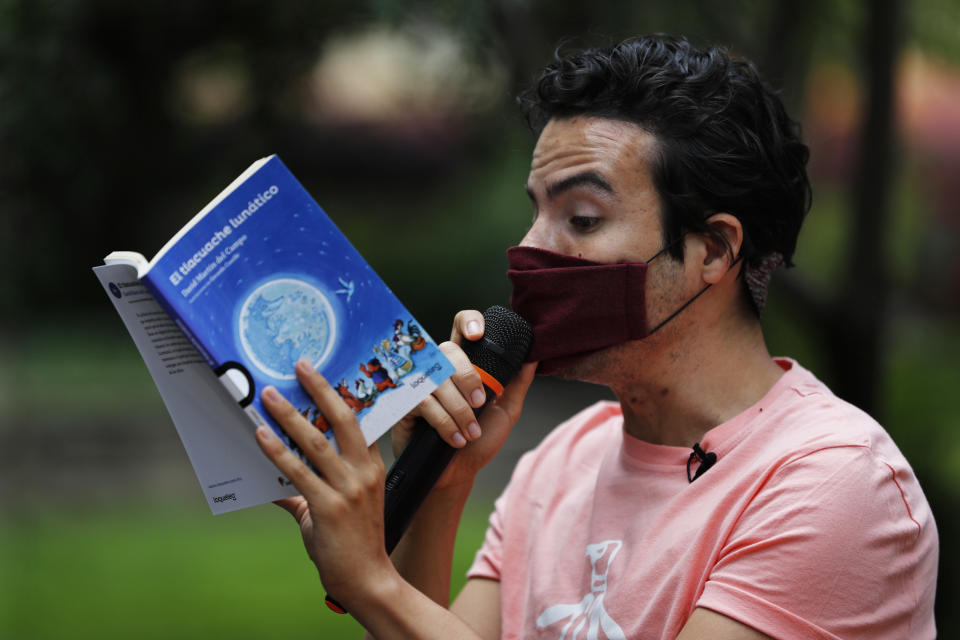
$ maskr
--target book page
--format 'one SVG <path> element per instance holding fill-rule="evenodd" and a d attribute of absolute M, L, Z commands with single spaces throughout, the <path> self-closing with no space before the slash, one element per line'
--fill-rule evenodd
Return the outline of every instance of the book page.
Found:
<path fill-rule="evenodd" d="M 254 425 L 190 342 L 149 292 L 137 279 L 137 269 L 131 264 L 116 263 L 93 268 L 96 274 L 136 345 L 173 420 L 212 512 L 222 513 L 294 495 L 295 491 L 259 449 L 254 438 Z"/>

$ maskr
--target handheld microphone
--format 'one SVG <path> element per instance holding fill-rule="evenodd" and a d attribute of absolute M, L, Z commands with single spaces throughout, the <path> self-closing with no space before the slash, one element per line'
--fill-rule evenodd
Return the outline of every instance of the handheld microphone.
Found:
<path fill-rule="evenodd" d="M 399 542 L 418 509 L 454 457 L 457 449 L 447 444 L 423 418 L 417 418 L 414 430 L 408 443 L 387 474 L 385 484 L 384 521 L 386 550 L 389 555 Z M 473 411 L 478 415 L 502 393 L 504 386 L 508 384 L 520 369 L 533 341 L 533 329 L 521 316 L 502 306 L 494 305 L 484 312 L 485 331 L 483 337 L 476 341 L 464 341 L 461 347 L 482 378 L 486 394 L 486 403 Z M 326 605 L 336 613 L 347 613 L 335 600 L 327 596 Z"/>

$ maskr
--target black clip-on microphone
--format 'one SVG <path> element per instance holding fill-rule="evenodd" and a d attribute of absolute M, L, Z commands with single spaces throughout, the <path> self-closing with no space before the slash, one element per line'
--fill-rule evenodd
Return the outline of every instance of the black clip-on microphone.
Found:
<path fill-rule="evenodd" d="M 698 442 L 692 446 L 693 451 L 690 455 L 687 462 L 687 473 L 688 481 L 692 483 L 712 467 L 717 461 L 718 457 L 716 453 L 703 450 Z M 695 460 L 700 463 L 696 473 L 691 475 L 691 466 Z"/>
<path fill-rule="evenodd" d="M 433 428 L 422 417 L 417 419 L 409 442 L 386 475 L 384 511 L 385 547 L 388 554 L 392 553 L 417 511 L 458 450 L 444 442 Z M 484 312 L 485 331 L 483 337 L 476 341 L 463 340 L 461 347 L 482 377 L 486 394 L 486 403 L 473 411 L 477 416 L 499 396 L 520 369 L 533 341 L 532 328 L 521 316 L 502 306 L 494 305 Z M 327 594 L 325 601 L 328 607 L 336 613 L 346 613 L 345 609 Z"/>

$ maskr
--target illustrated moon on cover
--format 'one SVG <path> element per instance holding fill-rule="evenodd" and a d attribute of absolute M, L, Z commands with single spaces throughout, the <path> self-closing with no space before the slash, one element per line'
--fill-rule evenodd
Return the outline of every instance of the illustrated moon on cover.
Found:
<path fill-rule="evenodd" d="M 278 379 L 295 379 L 295 362 L 301 358 L 307 358 L 317 367 L 328 357 L 336 340 L 336 318 L 329 301 L 317 288 L 301 280 L 285 278 L 270 281 L 260 286 L 250 294 L 241 307 L 239 322 L 242 346 L 247 356 L 265 374 Z"/>

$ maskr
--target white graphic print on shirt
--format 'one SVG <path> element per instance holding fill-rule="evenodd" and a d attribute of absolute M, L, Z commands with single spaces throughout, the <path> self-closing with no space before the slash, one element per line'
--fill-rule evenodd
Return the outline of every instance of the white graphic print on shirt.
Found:
<path fill-rule="evenodd" d="M 577 604 L 560 604 L 547 607 L 536 620 L 537 629 L 542 629 L 562 620 L 569 620 L 562 629 L 560 640 L 575 640 L 584 626 L 588 624 L 586 640 L 599 640 L 601 628 L 607 640 L 626 640 L 626 636 L 620 627 L 607 613 L 603 605 L 603 601 L 607 587 L 607 573 L 614 558 L 622 545 L 621 540 L 608 540 L 603 542 L 587 545 L 585 554 L 591 565 L 591 583 L 590 592 Z M 572 633 L 568 636 L 572 626 Z"/>

